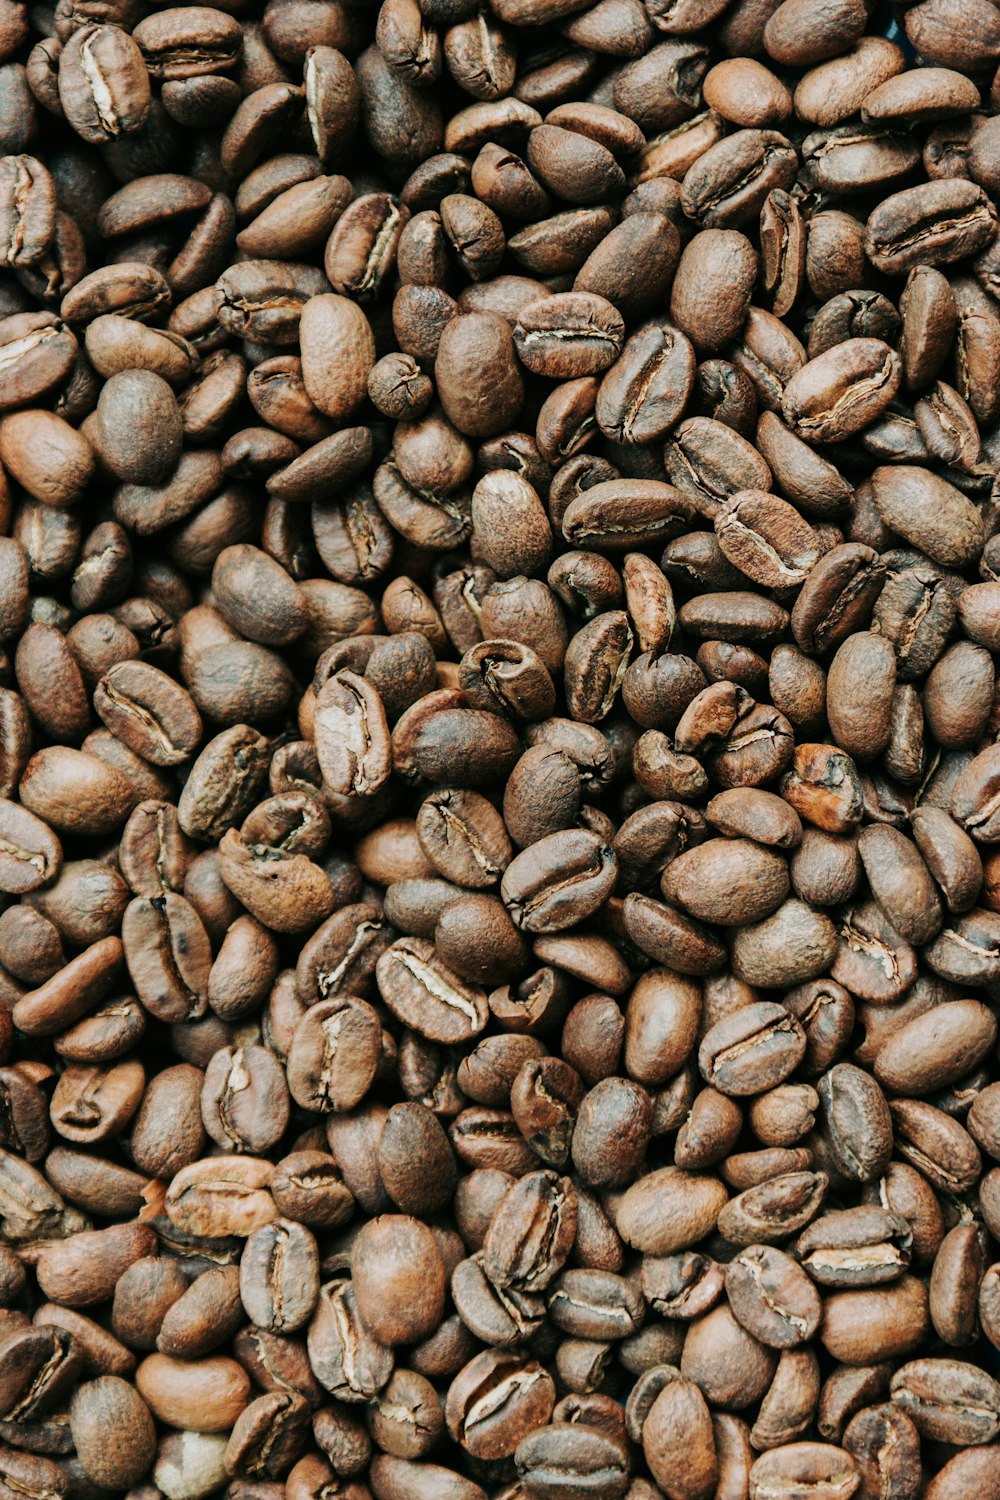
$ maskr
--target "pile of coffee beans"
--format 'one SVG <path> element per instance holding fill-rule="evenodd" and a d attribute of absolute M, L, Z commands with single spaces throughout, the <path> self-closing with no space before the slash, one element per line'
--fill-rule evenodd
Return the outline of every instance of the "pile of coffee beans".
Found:
<path fill-rule="evenodd" d="M 985 0 L 769 0 L 124 0 L 0 0 L 0 1500 L 1000 1500 L 1000 4 Z"/>

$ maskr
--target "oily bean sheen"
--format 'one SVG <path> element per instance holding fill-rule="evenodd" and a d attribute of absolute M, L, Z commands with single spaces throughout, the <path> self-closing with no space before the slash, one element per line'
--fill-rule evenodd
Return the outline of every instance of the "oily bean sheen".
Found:
<path fill-rule="evenodd" d="M 890 9 L 850 0 L 245 0 L 221 7 L 127 0 L 0 1 L 0 1500 L 1000 1500 L 1000 13 L 990 0 L 923 0 Z"/>

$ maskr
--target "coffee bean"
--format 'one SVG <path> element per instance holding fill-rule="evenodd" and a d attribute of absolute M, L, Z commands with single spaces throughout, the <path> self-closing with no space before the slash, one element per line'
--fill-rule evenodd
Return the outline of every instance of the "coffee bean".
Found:
<path fill-rule="evenodd" d="M 515 1356 L 497 1351 L 485 1351 L 464 1367 L 450 1388 L 446 1418 L 451 1436 L 477 1458 L 492 1459 L 509 1456 L 528 1433 L 548 1420 L 555 1402 L 555 1387 L 545 1368 L 535 1362 L 522 1362 Z"/>
<path fill-rule="evenodd" d="M 793 508 L 773 495 L 752 490 L 736 492 L 722 507 L 715 517 L 715 528 L 721 549 L 730 562 L 753 581 L 766 587 L 780 587 L 804 581 L 819 557 L 814 533 Z"/>
<path fill-rule="evenodd" d="M 787 139 L 777 131 L 746 129 L 720 141 L 696 160 L 685 177 L 683 185 L 682 206 L 690 218 L 711 228 L 738 228 L 757 215 L 771 189 L 789 187 L 795 173 L 795 156 Z"/>
<path fill-rule="evenodd" d="M 878 469 L 873 476 L 873 499 L 880 516 L 908 540 L 917 545 L 942 566 L 961 566 L 979 550 L 982 523 L 970 502 L 946 481 L 924 469 L 903 465 L 896 469 Z"/>
<path fill-rule="evenodd" d="M 353 304 L 343 297 L 321 296 L 304 304 L 301 334 L 303 382 L 310 397 L 324 415 L 337 421 L 353 413 L 365 395 L 368 377 L 374 364 L 374 348 L 366 316 Z"/>
<path fill-rule="evenodd" d="M 619 356 L 601 382 L 594 409 L 597 424 L 605 435 L 620 443 L 632 445 L 650 442 L 666 436 L 683 411 L 693 383 L 695 366 L 694 350 L 684 334 L 668 326 L 651 326 L 630 337 Z"/>
<path fill-rule="evenodd" d="M 537 1430 L 521 1441 L 515 1452 L 515 1463 L 521 1481 L 546 1500 L 557 1495 L 571 1485 L 586 1485 L 593 1493 L 612 1500 L 625 1494 L 629 1484 L 628 1463 L 623 1443 L 616 1441 L 599 1429 L 578 1423 L 554 1424 Z"/>
<path fill-rule="evenodd" d="M 529 372 L 555 378 L 570 379 L 603 371 L 613 364 L 621 350 L 624 326 L 620 315 L 610 302 L 592 293 L 579 292 L 557 294 L 529 304 L 520 311 L 514 329 L 514 341 L 518 356 Z"/>
<path fill-rule="evenodd" d="M 120 135 L 129 135 L 142 129 L 150 110 L 151 94 L 149 77 L 141 50 L 129 34 L 109 25 L 91 25 L 78 28 L 60 56 L 59 79 L 59 99 L 68 121 L 83 140 L 98 146 Z"/>
<path fill-rule="evenodd" d="M 871 214 L 866 230 L 866 249 L 873 262 L 880 270 L 901 275 L 919 262 L 930 265 L 945 264 L 971 253 L 988 243 L 994 233 L 992 209 L 981 189 L 970 181 L 942 181 L 924 183 L 888 198 Z"/>
<path fill-rule="evenodd" d="M 752 1246 L 741 1251 L 726 1269 L 726 1289 L 734 1314 L 745 1328 L 762 1342 L 776 1348 L 790 1348 L 803 1343 L 812 1337 L 818 1327 L 822 1306 L 820 1299 L 813 1285 L 792 1259 L 783 1252 L 769 1246 Z"/>
<path fill-rule="evenodd" d="M 0 1478 L 19 1493 L 159 1489 L 167 1498 L 288 1500 L 610 1496 L 989 1496 L 1000 1422 L 988 1346 L 1000 1344 L 1000 1287 L 989 1247 L 1000 1230 L 1000 1135 L 993 996 L 1000 974 L 995 658 L 1000 549 L 992 536 L 1000 357 L 996 88 L 1000 27 L 986 0 L 923 0 L 905 12 L 906 51 L 857 0 L 720 8 L 719 0 L 507 0 L 485 16 L 463 0 L 386 0 L 380 11 L 252 4 L 243 12 L 61 4 L 49 19 L 14 4 L 0 24 L 0 995 Z"/>
<path fill-rule="evenodd" d="M 804 1052 L 805 1038 L 797 1019 L 782 1007 L 767 1001 L 745 1006 L 733 1015 L 722 1019 L 709 1029 L 699 1048 L 699 1066 L 706 1080 L 725 1094 L 737 1097 L 759 1093 L 782 1082 L 794 1069 Z"/>
<path fill-rule="evenodd" d="M 996 1382 L 984 1371 L 958 1360 L 918 1359 L 902 1367 L 892 1379 L 892 1400 L 910 1416 L 922 1436 L 948 1441 L 987 1442 L 995 1436 L 1000 1414 Z M 933 1391 L 929 1384 L 936 1376 L 940 1382 Z"/>
<path fill-rule="evenodd" d="M 477 1035 L 485 1026 L 488 1014 L 484 993 L 452 973 L 437 956 L 432 945 L 424 940 L 401 938 L 387 948 L 377 962 L 376 975 L 380 993 L 391 1010 L 430 1041 L 452 1042 Z"/>
<path fill-rule="evenodd" d="M 788 383 L 782 402 L 782 415 L 797 435 L 815 442 L 834 442 L 853 435 L 880 415 L 893 399 L 900 385 L 901 369 L 899 358 L 891 348 L 879 339 L 850 339 L 809 361 Z"/>
<path fill-rule="evenodd" d="M 750 1494 L 755 1497 L 767 1495 L 771 1489 L 794 1487 L 807 1496 L 832 1496 L 838 1489 L 852 1493 L 860 1481 L 860 1475 L 850 1453 L 833 1445 L 814 1442 L 800 1442 L 778 1448 L 762 1455 L 755 1461 L 750 1473 Z"/>
<path fill-rule="evenodd" d="M 155 1449 L 155 1432 L 149 1411 L 130 1383 L 115 1376 L 107 1375 L 79 1387 L 73 1398 L 70 1420 L 77 1452 L 88 1478 L 99 1484 L 119 1486 L 146 1472 Z"/>
<path fill-rule="evenodd" d="M 677 1484 L 674 1475 L 680 1470 L 685 1474 L 684 1487 L 689 1495 L 708 1493 L 720 1476 L 716 1441 L 710 1413 L 702 1393 L 694 1382 L 683 1379 L 675 1369 L 664 1367 L 667 1378 L 642 1423 L 641 1436 L 645 1458 L 655 1479 L 671 1488 Z"/>

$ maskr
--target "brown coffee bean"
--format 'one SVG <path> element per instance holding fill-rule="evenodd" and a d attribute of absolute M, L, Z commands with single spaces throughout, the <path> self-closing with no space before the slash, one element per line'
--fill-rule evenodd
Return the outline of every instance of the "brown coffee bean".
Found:
<path fill-rule="evenodd" d="M 895 1281 L 905 1272 L 909 1264 L 912 1236 L 906 1219 L 873 1206 L 831 1211 L 814 1221 L 797 1240 L 793 1253 L 820 1286 L 842 1287 L 873 1286 Z"/>
<path fill-rule="evenodd" d="M 962 565 L 977 552 L 981 544 L 981 520 L 968 500 L 945 481 L 922 468 L 904 465 L 894 469 L 878 468 L 872 478 L 874 504 L 885 522 L 943 566 Z"/>
<path fill-rule="evenodd" d="M 771 189 L 789 187 L 795 172 L 794 154 L 786 138 L 777 131 L 747 129 L 738 131 L 713 145 L 697 159 L 686 175 L 683 183 L 682 206 L 687 214 L 697 222 L 712 228 L 738 228 L 756 216 Z"/>
<path fill-rule="evenodd" d="M 136 1482 L 146 1473 L 155 1452 L 155 1430 L 149 1409 L 131 1384 L 115 1375 L 105 1375 L 79 1387 L 73 1397 L 70 1410 L 70 1425 L 78 1457 L 88 1479 L 101 1486 L 112 1487 Z"/>
<path fill-rule="evenodd" d="M 364 311 L 344 297 L 324 294 L 309 299 L 303 307 L 300 337 L 302 352 L 302 377 L 306 392 L 319 411 L 334 421 L 342 421 L 353 414 L 366 396 L 368 378 L 375 362 L 374 340 Z"/>
<path fill-rule="evenodd" d="M 96 459 L 93 447 L 87 438 L 58 414 L 41 410 L 29 410 L 5 415 L 0 421 L 0 457 L 13 476 L 31 495 L 44 504 L 58 507 L 70 505 L 79 500 L 93 477 Z"/>
<path fill-rule="evenodd" d="M 813 1336 L 820 1323 L 822 1306 L 819 1296 L 809 1279 L 793 1260 L 783 1252 L 768 1246 L 751 1246 L 741 1251 L 727 1267 L 725 1279 L 727 1295 L 734 1315 L 753 1336 L 769 1346 L 784 1349 L 802 1344 Z"/>
<path fill-rule="evenodd" d="M 452 1438 L 474 1456 L 489 1459 L 508 1456 L 526 1434 L 544 1423 L 551 1414 L 555 1399 L 555 1387 L 544 1368 L 534 1362 L 522 1362 L 516 1356 L 498 1351 L 486 1351 L 468 1364 L 459 1374 L 449 1390 L 446 1418 Z"/>
<path fill-rule="evenodd" d="M 795 1232 L 806 1225 L 817 1213 L 827 1190 L 828 1180 L 825 1174 L 793 1170 L 745 1190 L 727 1202 L 719 1213 L 718 1230 L 735 1245 L 750 1245 L 758 1242 L 768 1244 Z"/>
<path fill-rule="evenodd" d="M 582 830 L 575 832 L 567 830 L 549 836 L 515 858 L 505 872 L 501 886 L 501 894 L 515 924 L 529 932 L 544 933 L 562 930 L 592 914 L 606 899 L 613 887 L 617 873 L 617 862 L 613 852 L 597 835 Z"/>
<path fill-rule="evenodd" d="M 67 118 L 81 138 L 99 146 L 121 134 L 132 134 L 142 128 L 150 110 L 150 84 L 145 62 L 138 46 L 130 36 L 114 25 L 82 26 L 75 31 L 60 56 L 59 81 L 59 99 Z"/>
<path fill-rule="evenodd" d="M 724 1187 L 716 1179 L 688 1174 L 675 1168 L 661 1168 L 641 1179 L 625 1193 L 616 1215 L 618 1230 L 627 1243 L 647 1254 L 662 1255 L 694 1245 L 713 1229 L 728 1196 Z M 662 1217 L 657 1204 L 671 1206 L 671 1215 Z"/>
<path fill-rule="evenodd" d="M 84 1307 L 104 1301 L 111 1293 L 118 1278 L 132 1263 L 153 1252 L 156 1238 L 146 1224 L 118 1224 L 102 1230 L 83 1231 L 44 1247 L 38 1268 L 39 1283 L 49 1300 L 72 1307 Z"/>
<path fill-rule="evenodd" d="M 834 442 L 853 435 L 879 416 L 896 394 L 901 380 L 901 363 L 894 351 L 878 339 L 850 339 L 810 361 L 788 382 L 782 402 L 782 412 L 786 421 L 799 436 L 815 442 Z"/>
<path fill-rule="evenodd" d="M 430 1041 L 450 1042 L 474 1036 L 484 1029 L 488 1016 L 485 994 L 450 971 L 436 955 L 432 944 L 422 939 L 400 938 L 384 951 L 376 964 L 376 977 L 380 993 L 392 1012 Z"/>
<path fill-rule="evenodd" d="M 783 1082 L 795 1068 L 805 1051 L 805 1035 L 795 1016 L 771 1001 L 747 1004 L 732 1015 L 720 1020 L 708 1030 L 698 1051 L 699 1067 L 707 1082 L 724 1094 L 739 1097 L 760 1093 Z"/>
<path fill-rule="evenodd" d="M 804 1441 L 782 1446 L 760 1456 L 754 1463 L 750 1473 L 750 1495 L 763 1496 L 776 1487 L 798 1489 L 803 1495 L 832 1496 L 839 1489 L 852 1494 L 861 1480 L 854 1459 L 845 1449 L 829 1444 Z"/>
<path fill-rule="evenodd" d="M 597 424 L 606 436 L 628 445 L 653 441 L 666 435 L 682 412 L 694 380 L 695 358 L 691 343 L 683 333 L 668 326 L 650 326 L 631 337 L 625 344 L 621 354 L 601 381 L 594 409 Z"/>
<path fill-rule="evenodd" d="M 445 1273 L 439 1250 L 428 1228 L 408 1216 L 386 1215 L 361 1231 L 353 1246 L 351 1264 L 359 1311 L 373 1334 L 387 1344 L 410 1343 L 431 1333 L 440 1323 L 445 1297 Z"/>
<path fill-rule="evenodd" d="M 719 1464 L 709 1407 L 695 1382 L 682 1378 L 677 1370 L 668 1366 L 663 1368 L 666 1378 L 642 1424 L 641 1435 L 644 1455 L 652 1473 L 659 1483 L 674 1491 L 691 1497 L 712 1492 L 719 1477 Z M 676 1477 L 680 1470 L 685 1475 L 682 1482 Z"/>
<path fill-rule="evenodd" d="M 723 553 L 732 564 L 755 582 L 766 587 L 781 587 L 802 582 L 819 558 L 813 530 L 793 508 L 775 496 L 758 491 L 738 491 L 722 506 L 715 519 L 715 530 Z"/>
<path fill-rule="evenodd" d="M 995 1435 L 1000 1416 L 997 1401 L 996 1383 L 986 1372 L 958 1360 L 919 1359 L 901 1367 L 892 1379 L 892 1399 L 910 1416 L 921 1435 L 935 1440 L 979 1443 L 990 1441 Z"/>
<path fill-rule="evenodd" d="M 554 295 L 529 304 L 521 310 L 514 328 L 514 343 L 519 358 L 531 373 L 562 379 L 572 379 L 606 370 L 618 356 L 623 343 L 623 323 L 620 315 L 610 303 L 593 293 L 575 292 Z"/>

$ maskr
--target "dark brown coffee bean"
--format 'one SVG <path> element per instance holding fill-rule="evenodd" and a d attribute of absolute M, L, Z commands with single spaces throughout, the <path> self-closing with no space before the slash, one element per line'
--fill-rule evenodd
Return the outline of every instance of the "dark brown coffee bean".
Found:
<path fill-rule="evenodd" d="M 591 293 L 575 292 L 554 295 L 529 304 L 521 310 L 514 328 L 514 341 L 518 356 L 531 373 L 562 379 L 571 379 L 608 369 L 620 353 L 623 340 L 623 323 L 620 315 L 608 301 Z"/>
<path fill-rule="evenodd" d="M 771 189 L 789 187 L 794 174 L 794 155 L 786 138 L 775 130 L 742 130 L 710 147 L 693 165 L 684 179 L 682 205 L 691 217 L 710 228 L 738 228 L 757 214 Z"/>
<path fill-rule="evenodd" d="M 695 359 L 693 348 L 684 334 L 668 326 L 650 326 L 634 334 L 626 343 L 620 356 L 602 380 L 594 408 L 597 424 L 608 437 L 625 444 L 651 442 L 666 435 L 684 409 L 694 379 Z"/>
<path fill-rule="evenodd" d="M 888 744 L 892 699 L 896 677 L 895 654 L 882 637 L 872 632 L 859 632 L 848 637 L 839 648 L 830 667 L 827 684 L 827 712 L 836 743 L 857 761 L 873 759 Z"/>
<path fill-rule="evenodd" d="M 433 945 L 424 940 L 401 938 L 385 950 L 376 966 L 376 976 L 381 995 L 393 1013 L 431 1041 L 450 1042 L 476 1035 L 485 1027 L 488 1011 L 484 993 L 451 972 L 435 953 Z"/>
<path fill-rule="evenodd" d="M 792 507 L 778 497 L 761 491 L 745 490 L 736 493 L 724 504 L 715 517 L 715 530 L 723 553 L 732 564 L 760 586 L 774 588 L 802 583 L 818 559 L 819 552 L 813 530 Z"/>
<path fill-rule="evenodd" d="M 819 1324 L 822 1305 L 814 1286 L 792 1259 L 783 1252 L 768 1246 L 751 1246 L 741 1251 L 726 1268 L 726 1290 L 734 1315 L 747 1330 L 762 1342 L 776 1348 L 791 1348 L 803 1343 L 812 1336 Z"/>
<path fill-rule="evenodd" d="M 705 1079 L 722 1093 L 738 1097 L 759 1093 L 782 1082 L 794 1069 L 805 1050 L 805 1036 L 796 1018 L 782 1007 L 768 1002 L 747 1005 L 734 1014 L 719 1021 L 708 1030 L 699 1050 L 699 1066 Z"/>
<path fill-rule="evenodd" d="M 878 417 L 893 399 L 899 387 L 902 371 L 899 358 L 891 348 L 878 339 L 850 339 L 811 360 L 788 382 L 782 402 L 782 415 L 797 435 L 813 442 L 834 442 L 853 435 Z"/>
<path fill-rule="evenodd" d="M 1000 27 L 985 0 L 919 0 L 901 21 L 918 62 L 857 1 L 721 0 L 505 0 L 493 16 L 464 0 L 388 0 L 379 14 L 297 0 L 229 12 L 180 6 L 144 16 L 131 0 L 62 0 L 49 17 L 0 6 L 0 842 L 0 1440 L 0 1487 L 66 1499 L 87 1488 L 237 1500 L 486 1500 L 486 1494 L 690 1499 L 865 1494 L 947 1500 L 990 1489 L 1000 1302 L 987 1236 L 1000 1233 L 1000 1134 L 992 996 L 1000 979 L 995 496 L 1000 369 L 996 216 Z"/>
<path fill-rule="evenodd" d="M 982 191 L 974 183 L 960 179 L 947 179 L 921 185 L 890 196 L 870 217 L 866 231 L 866 252 L 878 269 L 895 274 L 902 274 L 918 263 L 935 265 L 959 259 L 980 249 L 994 236 L 994 227 L 991 206 Z"/>
<path fill-rule="evenodd" d="M 67 118 L 80 136 L 92 144 L 100 145 L 121 134 L 127 135 L 142 129 L 150 108 L 150 84 L 145 62 L 137 44 L 127 33 L 113 25 L 82 26 L 75 31 L 60 56 L 59 79 L 59 98 Z"/>

